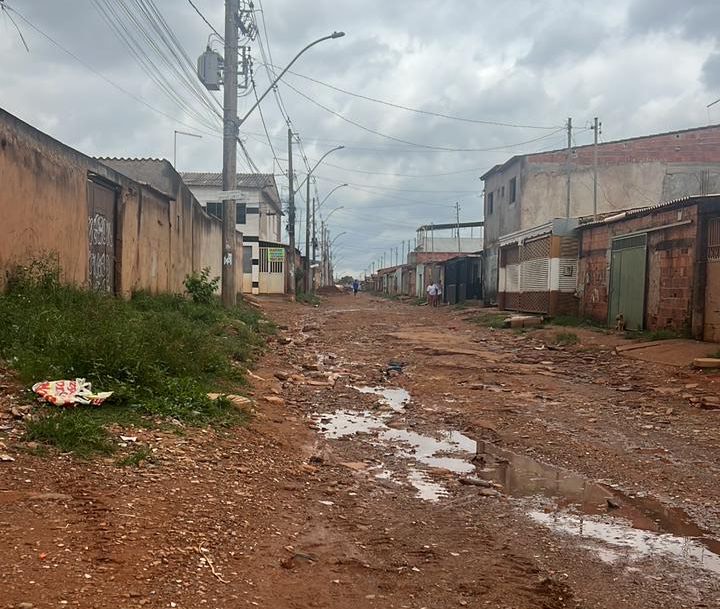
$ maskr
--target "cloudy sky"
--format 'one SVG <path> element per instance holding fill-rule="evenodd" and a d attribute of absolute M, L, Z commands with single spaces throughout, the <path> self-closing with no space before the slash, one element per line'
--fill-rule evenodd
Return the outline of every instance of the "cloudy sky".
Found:
<path fill-rule="evenodd" d="M 560 129 L 568 116 L 574 117 L 576 144 L 591 142 L 590 120 L 598 115 L 603 123 L 603 141 L 720 122 L 720 104 L 707 110 L 706 105 L 720 97 L 720 3 L 715 0 L 603 0 L 448 0 L 444 2 L 421 0 L 254 0 L 260 36 L 250 43 L 258 90 L 268 87 L 267 63 L 284 66 L 303 45 L 335 30 L 346 31 L 346 37 L 321 43 L 303 55 L 279 89 L 280 99 L 270 96 L 262 103 L 267 135 L 257 112 L 248 119 L 241 133 L 252 159 L 263 172 L 274 171 L 286 195 L 287 127 L 283 114 L 289 115 L 311 165 L 333 146 L 344 145 L 316 170 L 316 188 L 321 199 L 338 184 L 350 184 L 335 191 L 322 208 L 323 216 L 340 206 L 328 222 L 335 236 L 339 271 L 359 274 L 384 252 L 414 237 L 418 225 L 454 221 L 456 201 L 460 204 L 462 221 L 482 220 L 481 173 L 516 153 L 563 147 L 565 135 Z M 122 41 L 109 22 L 126 25 L 135 40 L 143 41 L 130 17 L 142 22 L 138 6 L 155 6 L 192 62 L 204 50 L 211 30 L 185 0 L 0 0 L 20 13 L 11 13 L 29 45 L 28 54 L 7 14 L 0 14 L 0 53 L 3 58 L 0 107 L 90 155 L 172 158 L 174 129 L 202 133 L 203 139 L 178 137 L 178 169 L 221 171 L 221 123 L 181 71 L 166 66 L 150 51 L 151 65 Z M 210 23 L 223 34 L 223 0 L 193 0 Z M 340 90 L 427 112 L 414 112 L 354 96 Z M 255 100 L 250 94 L 240 98 L 240 114 Z M 303 165 L 298 146 L 295 167 L 302 175 Z M 120 18 L 102 13 L 112 6 Z M 239 154 L 239 171 L 249 170 Z"/>

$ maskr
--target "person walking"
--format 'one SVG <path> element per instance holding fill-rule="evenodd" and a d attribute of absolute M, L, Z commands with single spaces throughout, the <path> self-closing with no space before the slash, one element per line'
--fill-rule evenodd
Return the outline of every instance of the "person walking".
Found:
<path fill-rule="evenodd" d="M 353 283 L 352 284 L 352 288 L 354 296 L 357 296 L 357 294 L 360 288 L 360 284 L 358 279 L 354 279 Z"/>
<path fill-rule="evenodd" d="M 428 305 L 432 307 L 437 307 L 436 301 L 437 297 L 437 286 L 434 281 L 427 286 L 426 290 L 428 297 Z"/>
<path fill-rule="evenodd" d="M 442 300 L 443 290 L 442 282 L 438 281 L 435 285 L 436 285 L 436 299 L 435 306 L 437 307 Z"/>

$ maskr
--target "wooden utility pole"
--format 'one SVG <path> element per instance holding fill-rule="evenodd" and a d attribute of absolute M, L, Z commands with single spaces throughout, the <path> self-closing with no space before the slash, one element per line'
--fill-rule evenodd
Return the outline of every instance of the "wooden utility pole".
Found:
<path fill-rule="evenodd" d="M 288 194 L 288 221 L 289 251 L 289 273 L 290 281 L 289 292 L 293 300 L 295 292 L 295 271 L 296 267 L 295 230 L 295 210 L 294 195 L 293 174 L 292 131 L 288 126 L 288 183 L 289 187 Z"/>
<path fill-rule="evenodd" d="M 238 48 L 238 28 L 237 19 L 239 11 L 239 0 L 225 0 L 225 45 L 224 68 L 224 97 L 223 166 L 222 187 L 224 191 L 237 191 L 237 147 L 238 131 L 237 98 Z M 235 253 L 236 249 L 236 203 L 234 199 L 225 199 L 223 203 L 223 240 L 221 284 L 221 294 L 223 306 L 230 308 L 236 305 L 237 294 L 235 277 L 236 263 Z"/>
<path fill-rule="evenodd" d="M 567 173 L 566 196 L 566 212 L 565 217 L 570 218 L 571 200 L 571 170 L 572 148 L 572 118 L 568 118 L 567 125 L 567 165 L 566 169 Z"/>

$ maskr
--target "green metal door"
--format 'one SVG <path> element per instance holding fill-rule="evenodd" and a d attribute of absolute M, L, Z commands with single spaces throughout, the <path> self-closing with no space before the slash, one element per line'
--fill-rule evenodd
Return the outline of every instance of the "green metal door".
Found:
<path fill-rule="evenodd" d="M 609 301 L 609 325 L 615 325 L 617 317 L 622 314 L 624 318 L 626 330 L 639 330 L 643 329 L 644 313 L 647 239 L 646 234 L 613 239 L 612 244 Z"/>

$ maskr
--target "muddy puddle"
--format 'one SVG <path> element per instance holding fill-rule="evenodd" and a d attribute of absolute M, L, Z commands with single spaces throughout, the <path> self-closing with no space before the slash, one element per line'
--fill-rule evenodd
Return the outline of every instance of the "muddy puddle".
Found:
<path fill-rule="evenodd" d="M 388 388 L 380 386 L 373 387 L 367 386 L 358 386 L 353 388 L 362 394 L 372 394 L 380 397 L 380 403 L 389 407 L 395 411 L 400 411 L 410 402 L 410 395 L 407 390 L 400 388 Z"/>
<path fill-rule="evenodd" d="M 450 494 L 441 476 L 437 480 L 433 473 L 443 470 L 484 479 L 503 489 L 506 495 L 516 498 L 524 512 L 535 522 L 561 535 L 576 537 L 582 545 L 607 562 L 627 562 L 652 557 L 664 557 L 720 575 L 720 542 L 696 525 L 684 511 L 666 506 L 657 499 L 640 494 L 632 494 L 563 469 L 547 465 L 526 456 L 502 449 L 490 443 L 474 440 L 454 430 L 439 431 L 430 435 L 395 426 L 405 403 L 410 399 L 406 391 L 379 387 L 355 387 L 360 392 L 378 395 L 380 404 L 388 408 L 369 411 L 339 410 L 332 413 L 313 416 L 320 430 L 329 439 L 340 439 L 354 436 L 380 449 L 387 460 L 373 475 L 377 478 L 414 488 L 417 498 L 434 503 Z"/>
<path fill-rule="evenodd" d="M 528 457 L 500 449 L 492 445 L 480 443 L 478 450 L 478 470 L 475 475 L 499 484 L 508 495 L 531 500 L 541 497 L 551 500 L 552 507 L 543 511 L 532 507 L 527 513 L 532 520 L 558 533 L 575 536 L 598 544 L 589 546 L 604 560 L 612 562 L 620 559 L 633 560 L 659 555 L 679 560 L 720 575 L 720 542 L 698 527 L 683 510 L 666 506 L 652 497 L 629 494 L 613 487 L 589 480 L 577 474 L 541 463 Z"/>
<path fill-rule="evenodd" d="M 333 413 L 315 416 L 319 429 L 329 439 L 339 439 L 359 434 L 370 436 L 368 441 L 395 458 L 409 463 L 403 478 L 415 489 L 417 498 L 434 502 L 449 494 L 445 486 L 434 480 L 427 469 L 447 470 L 460 474 L 473 472 L 475 467 L 470 461 L 475 454 L 476 442 L 456 431 L 440 431 L 436 437 L 422 434 L 411 430 L 392 427 L 388 424 L 395 412 L 381 412 L 338 410 Z M 388 390 L 384 388 L 356 388 L 364 393 L 373 393 L 379 395 L 382 403 L 388 406 L 394 411 L 410 397 L 404 390 Z M 375 477 L 400 482 L 403 477 L 388 468 L 384 468 Z"/>

